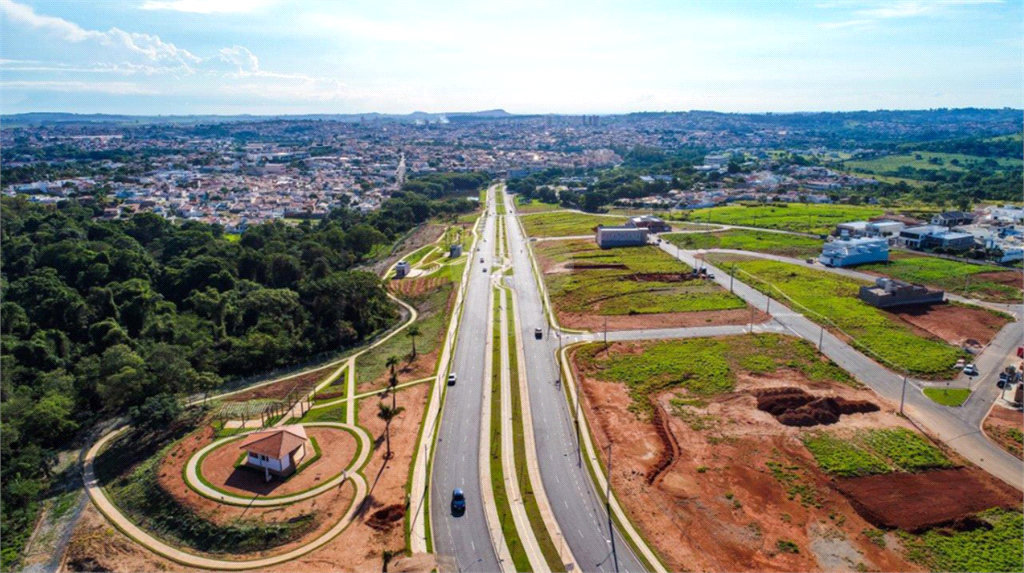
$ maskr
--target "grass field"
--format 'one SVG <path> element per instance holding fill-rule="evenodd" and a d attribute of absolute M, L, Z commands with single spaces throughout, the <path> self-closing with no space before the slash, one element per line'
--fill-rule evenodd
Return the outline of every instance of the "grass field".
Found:
<path fill-rule="evenodd" d="M 594 228 L 599 225 L 610 226 L 621 225 L 625 223 L 627 218 L 580 213 L 572 211 L 558 211 L 554 212 L 521 216 L 523 225 L 528 235 L 532 237 L 560 237 L 593 234 Z"/>
<path fill-rule="evenodd" d="M 957 407 L 962 405 L 971 394 L 971 390 L 966 388 L 962 389 L 958 388 L 951 389 L 943 388 L 924 388 L 924 394 L 933 401 L 944 406 Z"/>
<path fill-rule="evenodd" d="M 738 278 L 763 292 L 771 291 L 775 297 L 781 292 L 812 312 L 806 314 L 809 319 L 833 329 L 837 326 L 856 340 L 854 345 L 899 370 L 906 370 L 913 375 L 931 379 L 952 377 L 955 372 L 953 366 L 958 359 L 969 357 L 965 352 L 940 340 L 919 336 L 911 327 L 882 311 L 863 302 L 856 297 L 863 282 L 830 273 L 767 260 L 737 260 L 723 263 L 723 269 L 734 263 L 739 269 L 755 276 L 759 281 L 738 272 Z M 722 261 L 712 254 L 707 258 Z M 799 306 L 793 310 L 804 312 Z"/>
<path fill-rule="evenodd" d="M 957 172 L 967 171 L 972 163 L 983 163 L 986 158 L 969 155 L 921 151 L 902 154 L 896 154 L 869 160 L 844 161 L 845 168 L 864 173 L 879 174 L 898 171 L 901 167 L 908 167 L 933 171 L 943 170 Z M 1020 168 L 1024 163 L 1021 159 L 1007 158 L 993 158 L 1003 168 Z M 953 164 L 955 160 L 960 164 Z"/>
<path fill-rule="evenodd" d="M 516 195 L 516 210 L 521 213 L 526 213 L 542 211 L 549 211 L 563 209 L 558 203 L 547 203 L 535 199 L 527 203 L 523 203 L 523 197 Z"/>
<path fill-rule="evenodd" d="M 860 266 L 858 270 L 877 272 L 900 280 L 928 285 L 968 297 L 995 302 L 1019 302 L 1024 294 L 1024 279 L 1013 285 L 1000 283 L 987 278 L 975 278 L 975 275 L 1004 271 L 1010 273 L 998 267 L 960 262 L 936 257 L 904 253 L 890 253 L 890 262 L 865 265 Z M 1018 271 L 1017 276 L 1022 276 Z"/>
<path fill-rule="evenodd" d="M 883 208 L 872 206 L 838 205 L 826 204 L 794 204 L 753 206 L 733 205 L 694 210 L 687 213 L 687 220 L 695 222 L 739 225 L 801 232 L 819 235 L 830 233 L 838 223 L 881 216 L 884 212 Z"/>
<path fill-rule="evenodd" d="M 905 428 L 890 429 L 875 429 L 862 431 L 851 437 L 839 437 L 824 430 L 804 435 L 803 442 L 824 472 L 840 477 L 853 477 L 889 473 L 894 471 L 915 472 L 954 467 L 952 463 L 941 451 L 919 435 Z"/>
<path fill-rule="evenodd" d="M 687 339 L 637 343 L 643 352 L 606 352 L 602 343 L 588 344 L 577 349 L 574 356 L 576 363 L 586 375 L 603 381 L 623 383 L 629 388 L 633 403 L 630 409 L 637 413 L 648 413 L 651 407 L 649 397 L 667 389 L 677 388 L 698 396 L 709 396 L 733 390 L 738 372 L 766 374 L 782 368 L 796 369 L 813 381 L 831 381 L 851 385 L 856 384 L 845 371 L 830 361 L 821 360 L 813 345 L 801 339 L 774 334 L 756 334 L 713 338 Z"/>
<path fill-rule="evenodd" d="M 662 234 L 662 238 L 683 249 L 695 250 L 700 249 L 736 249 L 799 258 L 815 257 L 821 252 L 822 243 L 821 239 L 771 232 L 735 229 L 716 233 L 690 233 Z"/>
<path fill-rule="evenodd" d="M 1021 533 L 1024 528 L 1024 515 L 1019 511 L 995 509 L 978 514 L 980 518 L 992 525 L 991 529 L 979 528 L 972 531 L 954 531 L 947 528 L 932 529 L 921 535 L 916 535 L 900 532 L 900 538 L 907 558 L 924 566 L 933 571 L 962 571 L 966 572 L 1021 571 L 1024 567 L 1024 557 L 1021 550 Z"/>
<path fill-rule="evenodd" d="M 592 241 L 572 240 L 537 243 L 534 248 L 540 257 L 554 263 L 572 264 L 576 267 L 570 272 L 548 272 L 544 276 L 555 309 L 562 312 L 607 315 L 619 315 L 735 309 L 746 306 L 743 301 L 710 281 L 695 279 L 679 280 L 680 275 L 691 272 L 691 268 L 654 246 L 601 249 Z M 599 266 L 604 268 L 580 269 L 587 266 Z"/>

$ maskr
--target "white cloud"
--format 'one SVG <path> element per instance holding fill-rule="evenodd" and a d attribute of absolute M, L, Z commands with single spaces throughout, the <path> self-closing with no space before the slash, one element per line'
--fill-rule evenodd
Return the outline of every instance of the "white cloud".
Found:
<path fill-rule="evenodd" d="M 248 0 L 146 0 L 139 8 L 145 10 L 162 10 L 204 14 L 223 13 L 247 13 L 277 3 L 272 1 Z"/>
<path fill-rule="evenodd" d="M 158 91 L 129 82 L 92 82 L 70 81 L 29 81 L 4 81 L 4 87 L 8 89 L 28 89 L 40 91 L 73 92 L 91 92 L 118 95 L 156 95 Z"/>

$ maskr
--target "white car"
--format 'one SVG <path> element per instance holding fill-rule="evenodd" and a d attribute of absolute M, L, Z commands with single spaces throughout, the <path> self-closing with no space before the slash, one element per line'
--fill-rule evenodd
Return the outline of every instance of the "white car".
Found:
<path fill-rule="evenodd" d="M 448 385 L 452 385 L 456 384 L 457 380 L 457 376 L 455 373 L 451 373 L 448 375 L 447 382 Z"/>
<path fill-rule="evenodd" d="M 965 366 L 963 370 L 964 374 L 969 376 L 973 376 L 978 375 L 978 371 L 974 363 L 970 363 Z"/>

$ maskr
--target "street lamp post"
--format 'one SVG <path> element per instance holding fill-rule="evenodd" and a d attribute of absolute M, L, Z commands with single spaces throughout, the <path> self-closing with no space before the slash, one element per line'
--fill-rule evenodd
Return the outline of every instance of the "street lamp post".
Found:
<path fill-rule="evenodd" d="M 900 412 L 901 416 L 904 412 L 904 406 L 905 396 L 907 381 L 907 376 L 905 373 L 903 377 L 903 382 L 901 395 Z"/>
<path fill-rule="evenodd" d="M 823 339 L 824 329 L 822 325 L 821 328 L 821 332 L 820 330 L 818 349 L 819 353 L 823 352 L 822 351 Z"/>

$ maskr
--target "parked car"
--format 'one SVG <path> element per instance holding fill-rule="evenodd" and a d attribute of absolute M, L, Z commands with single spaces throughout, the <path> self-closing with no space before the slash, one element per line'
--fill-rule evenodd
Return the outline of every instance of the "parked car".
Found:
<path fill-rule="evenodd" d="M 535 339 L 539 339 L 538 340 L 543 338 L 543 330 L 540 328 L 535 328 L 534 335 L 535 335 Z"/>
<path fill-rule="evenodd" d="M 451 507 L 453 514 L 460 514 L 464 513 L 466 506 L 465 497 L 463 491 L 459 488 L 454 488 L 452 495 Z"/>
<path fill-rule="evenodd" d="M 448 385 L 452 385 L 456 384 L 457 380 L 457 376 L 456 373 L 450 373 L 447 379 L 447 383 Z"/>
<path fill-rule="evenodd" d="M 973 376 L 978 375 L 978 371 L 974 363 L 970 363 L 965 366 L 963 370 L 964 374 L 969 376 Z"/>
<path fill-rule="evenodd" d="M 964 359 L 958 359 L 955 365 L 954 364 L 954 368 L 959 370 L 964 368 L 966 363 Z"/>

